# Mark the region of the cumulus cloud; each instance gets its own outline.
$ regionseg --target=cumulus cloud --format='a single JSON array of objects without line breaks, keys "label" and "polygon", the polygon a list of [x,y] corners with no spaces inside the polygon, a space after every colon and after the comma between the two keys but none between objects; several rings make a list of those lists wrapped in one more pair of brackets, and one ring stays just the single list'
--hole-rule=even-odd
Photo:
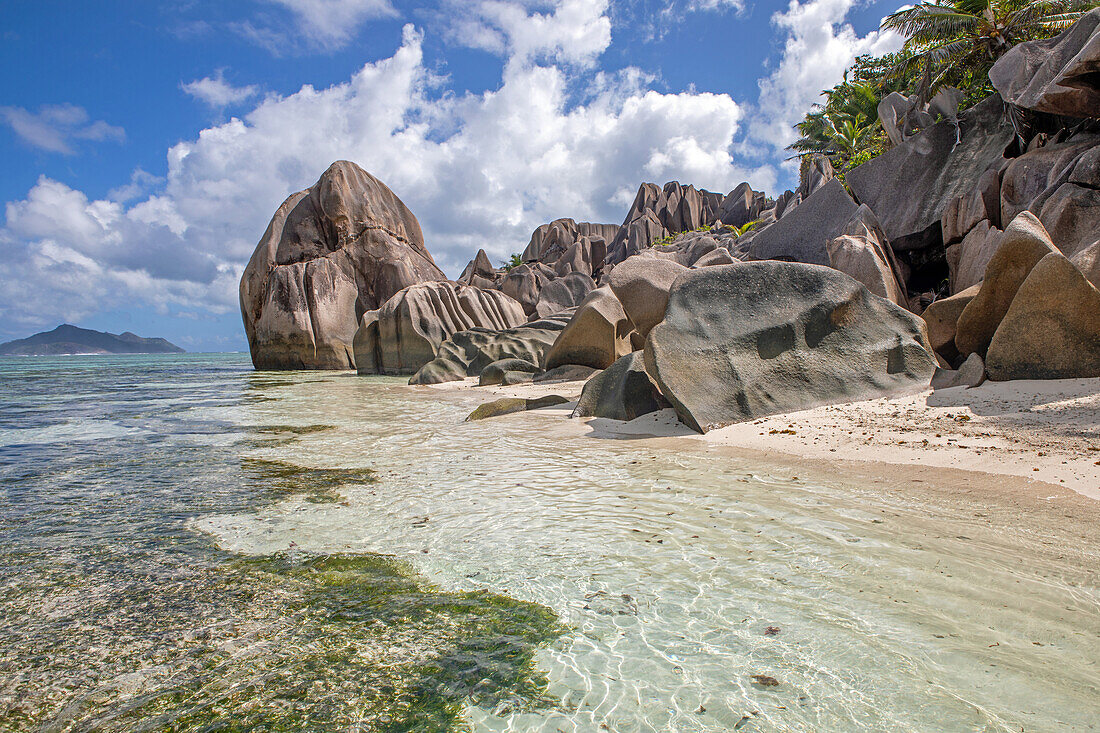
[{"label": "cumulus cloud", "polygon": [[528,12],[523,4],[498,0],[453,0],[449,5],[452,24],[449,39],[457,43],[508,56],[514,62],[522,64],[532,60],[545,60],[591,66],[611,43],[611,22],[607,14],[609,0],[560,0],[550,13]]},{"label": "cumulus cloud", "polygon": [[123,128],[111,125],[103,121],[92,121],[84,108],[70,104],[42,106],[36,114],[21,107],[0,107],[0,117],[24,142],[46,151],[67,154],[74,154],[73,142],[78,140],[95,141],[111,140],[121,142],[126,138]]},{"label": "cumulus cloud", "polygon": [[236,105],[255,97],[259,92],[258,86],[252,85],[237,87],[226,81],[224,77],[224,70],[220,69],[212,76],[181,84],[179,88],[189,95],[203,102],[212,108],[221,109],[231,105]]},{"label": "cumulus cloud", "polygon": [[780,62],[771,74],[759,82],[760,90],[759,112],[750,131],[753,138],[772,145],[780,150],[798,138],[792,126],[800,120],[813,103],[820,101],[820,93],[842,81],[844,72],[858,56],[864,54],[881,55],[898,50],[904,39],[892,31],[873,30],[862,37],[844,20],[858,0],[790,0],[787,10],[772,15],[772,23],[786,38]]},{"label": "cumulus cloud", "polygon": [[640,181],[680,180],[723,192],[748,178],[757,188],[773,186],[776,173],[768,166],[746,171],[729,154],[742,123],[743,108],[727,95],[689,92],[667,95],[645,88],[651,78],[637,70],[593,73],[578,66],[607,41],[582,35],[578,48],[553,28],[559,13],[582,12],[569,0],[562,1],[553,13],[528,13],[531,26],[547,32],[542,39],[507,14],[497,15],[510,53],[495,89],[457,96],[442,90],[422,57],[423,36],[409,25],[394,56],[366,64],[345,82],[321,89],[307,85],[287,96],[268,95],[247,114],[209,128],[169,149],[167,175],[152,193],[131,200],[93,200],[57,181],[43,177],[24,200],[10,203],[0,243],[11,266],[0,275],[0,319],[31,313],[44,324],[121,301],[200,310],[235,310],[238,277],[275,209],[290,193],[309,186],[334,159],[354,160],[390,186],[420,218],[430,252],[453,277],[480,246],[496,260],[523,249],[534,226],[558,217],[620,223]]}]

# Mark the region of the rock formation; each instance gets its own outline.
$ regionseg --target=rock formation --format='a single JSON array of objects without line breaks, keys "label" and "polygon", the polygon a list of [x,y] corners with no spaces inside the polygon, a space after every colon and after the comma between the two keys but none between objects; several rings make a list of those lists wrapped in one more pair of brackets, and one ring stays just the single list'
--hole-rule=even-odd
[{"label": "rock formation", "polygon": [[434,384],[460,380],[468,376],[478,376],[487,366],[502,359],[515,358],[545,366],[546,354],[573,315],[571,310],[550,318],[536,320],[517,327],[501,330],[478,328],[458,332],[452,335],[440,345],[435,359],[426,364],[411,377],[410,384]]},{"label": "rock formation", "polygon": [[612,365],[616,360],[632,351],[631,336],[634,329],[621,304],[609,287],[605,286],[592,291],[577,308],[568,324],[555,341],[546,357],[546,368],[551,369],[568,363],[602,370]]},{"label": "rock formation", "polygon": [[685,424],[700,432],[761,416],[918,389],[928,384],[936,365],[920,318],[872,293],[847,275],[826,267],[773,261],[747,263],[693,270],[678,279],[671,292],[665,320],[649,333],[644,352],[646,370]]},{"label": "rock formation", "polygon": [[1003,317],[1007,312],[1018,289],[1034,266],[1049,253],[1057,251],[1041,223],[1028,211],[1016,217],[1002,235],[999,247],[989,262],[978,294],[963,310],[957,323],[955,341],[959,353],[964,356],[975,352],[984,357],[988,346]]},{"label": "rock formation", "polygon": [[441,343],[454,333],[478,327],[496,330],[517,326],[526,321],[526,316],[520,304],[499,291],[489,290],[444,281],[418,284],[404,289],[385,302],[380,308],[364,313],[354,339],[354,359],[359,374],[412,374],[434,358]]},{"label": "rock formation", "polygon": [[670,289],[677,278],[689,270],[676,262],[654,258],[632,257],[615,267],[609,278],[609,285],[640,337],[644,339],[652,328],[664,319]]},{"label": "rock formation", "polygon": [[1069,260],[1060,253],[1053,252],[1046,255],[1031,269],[1015,294],[989,345],[986,366],[990,378],[997,381],[1013,379],[1051,379],[1100,377],[1100,293]]},{"label": "rock formation", "polygon": [[240,305],[253,362],[257,369],[354,369],[353,340],[362,314],[381,305],[401,289],[420,282],[446,279],[425,248],[420,227],[414,215],[389,188],[353,163],[342,161],[333,164],[310,189],[293,194],[279,207],[244,271],[240,285]]},{"label": "rock formation", "polygon": [[620,358],[612,365],[586,382],[576,408],[572,412],[572,417],[599,417],[627,421],[667,406],[645,371],[642,352],[636,351]]},{"label": "rock formation", "polygon": [[1100,62],[1100,9],[1094,9],[1065,31],[1053,38],[1020,43],[1004,54],[990,70],[989,76],[994,86],[1005,100],[1021,107],[1045,113],[1079,118],[1100,116],[1100,85],[1096,80]]},{"label": "rock formation", "polygon": [[903,284],[904,280],[890,244],[872,211],[865,205],[861,205],[842,229],[840,236],[827,242],[826,247],[830,266],[849,275],[866,286],[872,293],[904,307],[908,307],[908,299]]}]

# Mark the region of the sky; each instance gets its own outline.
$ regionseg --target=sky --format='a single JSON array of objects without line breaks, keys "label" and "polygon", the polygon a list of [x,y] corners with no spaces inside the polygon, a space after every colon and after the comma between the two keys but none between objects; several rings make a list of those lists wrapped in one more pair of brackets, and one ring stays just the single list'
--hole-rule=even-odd
[{"label": "sky", "polygon": [[879,20],[899,6],[898,0],[424,0],[178,0],[174,2],[6,0],[0,62],[9,71],[0,82],[0,201],[0,342],[69,322],[86,328],[164,337],[191,351],[247,351],[237,296],[240,275],[276,208],[289,194],[309,187],[335,159],[353,160],[388,185],[420,219],[429,252],[452,278],[481,247],[496,261],[523,250],[535,226],[558,217],[621,224],[640,182],[676,181],[726,193],[743,180],[774,195],[796,184],[797,170],[784,147],[795,138],[792,126],[859,54],[896,51],[902,39],[879,29]]}]

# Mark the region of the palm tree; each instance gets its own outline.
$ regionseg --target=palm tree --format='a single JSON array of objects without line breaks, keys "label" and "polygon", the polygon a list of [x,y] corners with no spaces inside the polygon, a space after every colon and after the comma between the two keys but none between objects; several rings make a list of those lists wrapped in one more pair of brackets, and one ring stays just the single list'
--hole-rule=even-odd
[{"label": "palm tree", "polygon": [[787,148],[798,155],[819,154],[827,156],[836,169],[842,171],[850,167],[853,160],[863,152],[877,131],[877,113],[878,95],[871,84],[845,81],[825,93],[826,100],[825,104],[817,104],[796,127],[801,137]]},{"label": "palm tree", "polygon": [[902,75],[918,64],[923,67],[918,92],[926,102],[941,85],[950,84],[965,89],[979,79],[983,79],[994,62],[1013,46],[1023,41],[1049,37],[1066,29],[1090,9],[1100,6],[1100,0],[951,0],[944,2],[926,2],[894,12],[882,21],[882,29],[896,31],[906,37],[905,49],[910,52],[894,70],[895,74]]}]

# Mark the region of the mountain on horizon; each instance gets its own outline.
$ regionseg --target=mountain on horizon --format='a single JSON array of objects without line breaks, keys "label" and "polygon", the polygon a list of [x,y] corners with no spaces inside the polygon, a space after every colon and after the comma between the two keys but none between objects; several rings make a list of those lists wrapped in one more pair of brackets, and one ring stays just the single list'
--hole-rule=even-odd
[{"label": "mountain on horizon", "polygon": [[76,327],[70,324],[62,324],[51,331],[38,333],[26,338],[0,344],[0,355],[22,355],[126,354],[185,353],[183,349],[162,338],[144,338],[130,332],[115,334]]}]

